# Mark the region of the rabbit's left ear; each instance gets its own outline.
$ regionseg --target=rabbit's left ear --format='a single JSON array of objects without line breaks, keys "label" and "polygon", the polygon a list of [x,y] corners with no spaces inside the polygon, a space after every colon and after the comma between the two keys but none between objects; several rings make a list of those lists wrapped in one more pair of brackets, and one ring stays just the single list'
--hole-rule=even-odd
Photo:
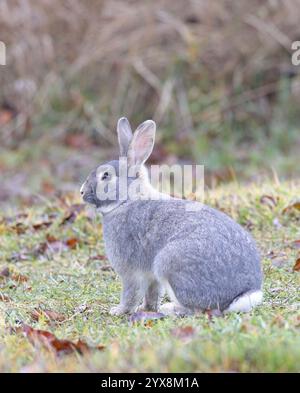
[{"label": "rabbit's left ear", "polygon": [[120,156],[122,157],[126,157],[130,143],[133,137],[133,135],[130,124],[127,118],[123,117],[119,119],[117,126],[118,139],[119,143],[120,151]]},{"label": "rabbit's left ear", "polygon": [[129,165],[140,165],[144,163],[149,157],[152,152],[154,146],[156,127],[156,123],[152,120],[147,120],[138,126],[135,132],[129,147],[127,156]]}]

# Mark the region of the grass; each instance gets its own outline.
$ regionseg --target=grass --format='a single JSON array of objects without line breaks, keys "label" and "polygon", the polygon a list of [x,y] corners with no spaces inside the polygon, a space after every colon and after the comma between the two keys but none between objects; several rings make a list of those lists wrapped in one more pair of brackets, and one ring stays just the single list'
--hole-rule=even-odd
[{"label": "grass", "polygon": [[[210,317],[206,314],[181,319],[167,318],[150,323],[132,325],[126,317],[113,317],[108,314],[109,308],[118,302],[120,291],[120,282],[112,270],[101,269],[109,263],[103,258],[104,253],[100,218],[91,218],[87,210],[80,212],[74,222],[67,221],[61,224],[68,211],[66,205],[78,202],[75,196],[70,195],[60,199],[45,200],[43,205],[15,209],[0,216],[0,270],[9,267],[10,275],[0,281],[0,292],[7,301],[0,301],[0,370],[4,372],[56,371],[69,372],[81,371],[86,372],[212,372],[216,371],[235,372],[300,372],[300,272],[292,271],[299,252],[291,243],[300,238],[299,227],[300,214],[297,209],[291,208],[284,211],[285,207],[290,206],[299,193],[299,183],[274,184],[270,183],[243,186],[232,184],[207,192],[207,203],[222,209],[252,231],[262,252],[265,280],[264,287],[265,297],[262,305],[249,314],[233,314],[222,317]],[[36,328],[50,331],[60,338],[73,340],[84,339],[91,345],[105,344],[104,351],[93,351],[83,356],[76,354],[58,356],[45,348],[32,345],[24,335],[14,333],[10,328],[18,326],[22,322]],[[49,322],[45,316],[33,319],[32,313],[35,308],[51,310],[64,315],[66,320],[60,322]],[[53,251],[42,249],[46,236],[53,241]],[[178,337],[173,331],[189,326],[187,337]],[[32,225],[50,220],[51,226],[34,229]],[[63,245],[62,241],[71,238],[77,239],[71,248]],[[23,226],[16,226],[17,221],[22,222]],[[266,194],[273,198],[260,198]]]}]

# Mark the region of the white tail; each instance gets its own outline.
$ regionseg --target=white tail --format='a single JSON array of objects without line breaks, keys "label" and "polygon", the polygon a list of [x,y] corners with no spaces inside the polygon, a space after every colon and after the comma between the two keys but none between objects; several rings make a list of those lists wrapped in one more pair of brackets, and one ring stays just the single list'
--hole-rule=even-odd
[{"label": "white tail", "polygon": [[261,290],[257,290],[259,291],[248,292],[242,295],[231,303],[229,307],[224,311],[226,312],[248,312],[253,308],[261,303],[263,298],[263,293]]}]

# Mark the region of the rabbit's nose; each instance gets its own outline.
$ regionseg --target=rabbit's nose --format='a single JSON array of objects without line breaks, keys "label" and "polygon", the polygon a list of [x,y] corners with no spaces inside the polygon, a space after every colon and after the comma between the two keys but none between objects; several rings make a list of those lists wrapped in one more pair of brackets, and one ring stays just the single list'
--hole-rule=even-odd
[{"label": "rabbit's nose", "polygon": [[84,182],[80,189],[80,193],[83,197],[84,193],[84,188],[85,184]]}]

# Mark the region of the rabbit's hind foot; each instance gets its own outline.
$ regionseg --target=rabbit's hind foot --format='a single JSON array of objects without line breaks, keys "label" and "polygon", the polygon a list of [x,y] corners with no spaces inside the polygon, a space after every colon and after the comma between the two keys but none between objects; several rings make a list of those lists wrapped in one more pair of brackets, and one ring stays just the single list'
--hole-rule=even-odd
[{"label": "rabbit's hind foot", "polygon": [[164,314],[168,316],[175,316],[180,317],[193,315],[193,311],[186,308],[182,306],[177,303],[173,302],[169,302],[160,306],[160,307],[159,311]]}]

